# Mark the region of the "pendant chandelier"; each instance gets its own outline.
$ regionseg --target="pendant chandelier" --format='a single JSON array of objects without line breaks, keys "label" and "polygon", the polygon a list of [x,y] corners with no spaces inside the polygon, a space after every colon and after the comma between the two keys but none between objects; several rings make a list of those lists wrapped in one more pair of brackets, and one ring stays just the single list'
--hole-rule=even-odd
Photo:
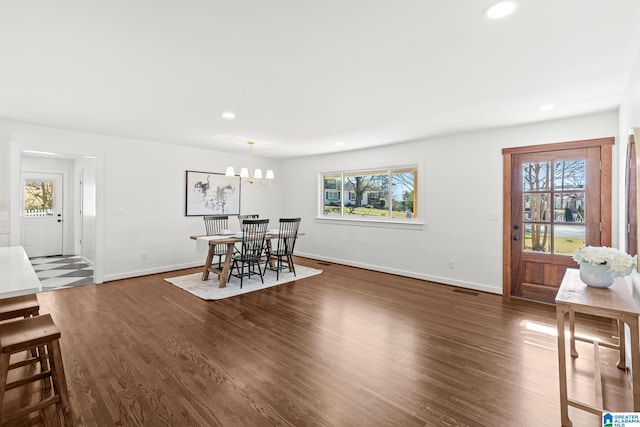
[{"label": "pendant chandelier", "polygon": [[[254,143],[253,141],[248,141],[250,149],[250,159],[249,168],[243,167],[240,171],[240,181],[251,184],[255,183],[259,183],[267,188],[271,188],[272,181],[274,178],[274,174],[272,170],[267,170],[265,175],[266,183],[263,180],[262,169],[253,169],[253,158],[252,151]],[[230,165],[226,170],[225,176],[231,180],[235,175],[235,169]]]}]

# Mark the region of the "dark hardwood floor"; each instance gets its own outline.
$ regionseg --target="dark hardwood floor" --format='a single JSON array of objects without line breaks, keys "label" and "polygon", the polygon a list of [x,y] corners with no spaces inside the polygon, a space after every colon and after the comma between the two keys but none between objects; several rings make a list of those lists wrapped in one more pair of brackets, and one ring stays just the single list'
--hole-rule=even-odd
[{"label": "dark hardwood floor", "polygon": [[[38,294],[42,313],[50,313],[62,333],[61,344],[76,426],[384,426],[560,426],[554,306],[459,289],[392,275],[298,258],[299,264],[322,269],[324,273],[303,280],[223,300],[206,302],[162,280],[200,270],[193,269],[47,292]],[[614,367],[618,357],[614,350],[600,348],[606,392],[605,403],[620,411],[631,411],[629,385],[621,371]],[[580,357],[572,362],[569,382],[570,394],[587,401],[594,398],[590,366],[594,355],[587,344],[578,343]],[[586,319],[578,325],[578,332],[610,338],[614,331],[613,324]],[[39,394],[39,389],[10,390],[4,403],[7,409]],[[17,425],[59,425],[55,411],[47,411]],[[599,417],[569,409],[575,426],[601,426]]]}]

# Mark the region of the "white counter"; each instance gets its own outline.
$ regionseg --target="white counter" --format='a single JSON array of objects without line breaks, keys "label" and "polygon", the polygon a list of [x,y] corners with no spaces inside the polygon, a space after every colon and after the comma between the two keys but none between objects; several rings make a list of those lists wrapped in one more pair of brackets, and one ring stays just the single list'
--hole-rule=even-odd
[{"label": "white counter", "polygon": [[0,247],[0,298],[34,293],[42,291],[41,284],[22,246],[13,246],[11,247]]}]

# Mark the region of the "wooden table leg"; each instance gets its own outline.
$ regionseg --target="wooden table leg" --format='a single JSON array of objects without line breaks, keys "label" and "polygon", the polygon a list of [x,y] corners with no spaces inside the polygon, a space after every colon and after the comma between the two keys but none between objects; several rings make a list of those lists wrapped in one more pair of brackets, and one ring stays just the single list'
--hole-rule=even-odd
[{"label": "wooden table leg", "polygon": [[234,243],[227,243],[227,251],[225,257],[225,259],[222,270],[219,277],[219,288],[225,288],[228,278],[231,265],[232,256],[233,256]]},{"label": "wooden table leg", "polygon": [[577,358],[578,357],[578,353],[576,349],[575,340],[575,313],[573,310],[569,310],[569,322],[570,328],[569,326],[570,334],[570,341],[571,355],[572,357]]},{"label": "wooden table leg", "polygon": [[204,270],[202,275],[202,279],[203,281],[208,280],[209,274],[209,273],[213,259],[215,250],[215,245],[209,243],[208,248],[208,252],[204,267]]},{"label": "wooden table leg", "polygon": [[566,363],[565,330],[565,317],[568,310],[563,305],[556,303],[557,329],[559,375],[560,400],[561,420],[561,425],[564,427],[572,427],[573,425],[568,415],[568,399]]},{"label": "wooden table leg", "polygon": [[[266,239],[267,253],[270,254],[271,254],[272,250],[272,246],[271,239]],[[270,268],[274,268],[275,266],[273,259],[269,256],[268,260],[267,258],[267,263],[268,263]],[[265,267],[266,269],[266,265],[265,263]]]},{"label": "wooden table leg", "polygon": [[625,323],[621,319],[617,319],[618,334],[619,340],[619,360],[617,366],[618,368],[626,370],[626,351],[625,328]]}]

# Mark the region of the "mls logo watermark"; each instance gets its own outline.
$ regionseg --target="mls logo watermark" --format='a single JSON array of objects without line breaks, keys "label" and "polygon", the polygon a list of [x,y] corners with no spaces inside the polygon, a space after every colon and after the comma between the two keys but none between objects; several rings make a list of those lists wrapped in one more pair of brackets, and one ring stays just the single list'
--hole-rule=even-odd
[{"label": "mls logo watermark", "polygon": [[608,412],[602,414],[602,427],[640,427],[640,413],[636,412]]}]

